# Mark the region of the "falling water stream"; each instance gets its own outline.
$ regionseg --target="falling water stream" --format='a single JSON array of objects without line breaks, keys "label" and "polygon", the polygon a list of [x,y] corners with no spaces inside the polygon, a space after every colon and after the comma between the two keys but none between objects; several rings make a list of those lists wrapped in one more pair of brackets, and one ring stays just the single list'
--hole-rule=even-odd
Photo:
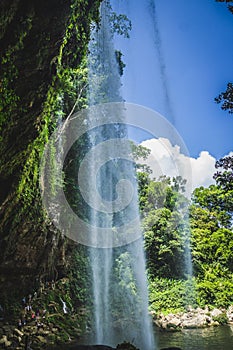
[{"label": "falling water stream", "polygon": [[[113,346],[124,341],[129,341],[144,350],[150,350],[155,348],[151,323],[148,314],[148,301],[144,254],[142,237],[125,245],[123,235],[128,233],[122,232],[117,245],[113,242],[112,235],[107,234],[101,248],[98,243],[98,236],[99,228],[110,228],[114,234],[115,229],[124,225],[124,221],[129,221],[134,217],[139,216],[138,209],[137,186],[134,164],[129,160],[130,148],[128,143],[124,142],[127,138],[127,129],[124,125],[124,113],[114,114],[114,121],[110,113],[108,124],[104,123],[101,127],[93,129],[89,134],[89,148],[96,148],[90,155],[88,167],[88,200],[90,204],[89,217],[91,224],[91,239],[89,252],[92,276],[92,288],[94,315],[93,325],[94,333],[90,341],[99,344],[104,344]],[[113,44],[113,35],[110,20],[108,1],[103,1],[100,10],[101,21],[98,26],[93,27],[89,46],[88,69],[88,92],[89,106],[122,101],[120,93],[120,78],[118,65]],[[124,149],[125,159],[114,156],[120,147]],[[97,117],[90,113],[89,118]],[[130,182],[130,186],[126,185]]]}]

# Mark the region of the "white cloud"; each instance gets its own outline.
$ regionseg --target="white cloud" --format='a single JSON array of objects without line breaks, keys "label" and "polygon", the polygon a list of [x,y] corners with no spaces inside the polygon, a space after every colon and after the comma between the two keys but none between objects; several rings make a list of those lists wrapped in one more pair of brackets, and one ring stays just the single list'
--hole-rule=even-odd
[{"label": "white cloud", "polygon": [[165,138],[159,138],[157,139],[150,139],[142,142],[141,145],[150,149],[151,153],[147,160],[143,162],[150,166],[153,172],[153,176],[157,178],[161,175],[166,175],[171,177],[180,175],[187,180],[187,195],[190,195],[194,189],[201,186],[208,187],[209,185],[214,183],[213,176],[216,170],[215,165],[216,159],[210,155],[208,151],[202,151],[196,159],[180,153],[180,146],[172,146],[169,140]]},{"label": "white cloud", "polygon": [[213,176],[213,175],[216,171],[215,166],[216,159],[212,156],[206,151],[202,151],[197,159],[195,158],[190,158],[191,165],[192,171],[192,189],[202,186],[207,187],[211,184],[214,183]]}]

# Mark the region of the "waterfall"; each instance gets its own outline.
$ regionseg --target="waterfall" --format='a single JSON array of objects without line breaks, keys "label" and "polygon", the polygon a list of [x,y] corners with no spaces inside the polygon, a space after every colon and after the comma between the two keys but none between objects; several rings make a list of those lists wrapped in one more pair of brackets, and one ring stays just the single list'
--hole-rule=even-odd
[{"label": "waterfall", "polygon": [[61,299],[63,309],[63,313],[66,314],[68,313],[66,302]]},{"label": "waterfall", "polygon": [[[153,129],[150,135],[171,140],[173,145],[177,145],[184,154],[188,154],[183,142],[173,126],[160,115],[140,106],[125,104],[120,92],[121,86],[118,64],[113,43],[113,35],[109,2],[106,0],[102,2],[100,11],[101,19],[99,25],[93,25],[88,56],[88,108],[68,118],[62,126],[51,137],[42,158],[40,179],[43,204],[55,226],[68,237],[78,243],[88,246],[91,270],[90,279],[92,286],[92,331],[94,335],[88,342],[100,343],[112,346],[124,341],[130,341],[142,350],[150,350],[155,349],[151,322],[148,315],[148,295],[142,233],[140,228],[139,219],[137,184],[134,164],[130,156],[131,150],[128,139],[125,113],[127,109],[133,117],[131,124],[149,132]],[[67,173],[72,169],[72,175],[78,174],[78,181],[73,181],[67,191],[63,190],[64,168]],[[171,153],[171,160],[180,175],[183,171],[183,165]],[[192,275],[190,252],[188,247],[186,253],[187,275]],[[73,156],[68,154],[74,145],[73,152],[80,157],[77,162],[73,162]],[[57,155],[55,167],[51,162],[51,153]],[[63,300],[63,313],[67,312],[66,304]]]},{"label": "waterfall", "polygon": [[[142,233],[133,240],[129,240],[126,232],[120,232],[119,228],[123,227],[124,223],[139,217],[135,167],[130,157],[131,150],[127,138],[127,128],[125,124],[123,108],[114,108],[114,102],[122,102],[120,91],[121,84],[118,65],[113,44],[113,32],[111,26],[109,1],[103,1],[100,8],[100,23],[92,28],[88,59],[88,96],[89,106],[94,106],[88,114],[89,125],[94,118],[100,118],[100,126],[90,129],[88,135],[88,154],[86,158],[86,173],[82,177],[86,179],[85,190],[86,201],[89,207],[88,218],[90,226],[90,242],[89,252],[92,278],[93,320],[94,337],[90,338],[92,342],[113,346],[124,341],[129,341],[144,350],[150,350],[155,348],[151,323],[148,313],[148,296]],[[98,113],[100,104],[102,104],[102,113]],[[100,237],[100,230],[107,232]],[[106,107],[109,103],[113,103],[113,107]],[[109,114],[106,121],[106,112]],[[120,157],[119,152],[125,156]],[[97,105],[97,113],[94,112]],[[105,116],[101,122],[102,115]],[[109,113],[112,108],[113,113]]]},{"label": "waterfall", "polygon": [[[175,113],[173,105],[170,91],[169,86],[169,82],[167,74],[166,59],[164,54],[163,49],[161,34],[159,26],[159,20],[157,10],[156,0],[148,0],[148,8],[149,16],[151,21],[153,32],[152,31],[153,38],[153,42],[158,62],[159,69],[161,81],[161,86],[168,115],[173,124],[175,125]],[[185,224],[185,234],[186,242],[184,246],[184,258],[185,274],[188,281],[186,295],[184,299],[186,302],[186,306],[193,304],[195,299],[195,295],[192,277],[193,277],[192,262],[191,258],[190,237],[189,219],[187,216]]]},{"label": "waterfall", "polygon": [[159,28],[158,18],[156,6],[156,0],[149,0],[149,14],[152,22],[153,34],[152,32],[154,45],[156,52],[156,54],[158,61],[160,73],[162,88],[164,96],[164,100],[167,110],[168,115],[169,115],[171,120],[174,122],[174,111],[173,109],[171,97],[169,89],[169,84],[167,76],[167,72],[165,59],[163,51],[162,44],[161,36]]}]

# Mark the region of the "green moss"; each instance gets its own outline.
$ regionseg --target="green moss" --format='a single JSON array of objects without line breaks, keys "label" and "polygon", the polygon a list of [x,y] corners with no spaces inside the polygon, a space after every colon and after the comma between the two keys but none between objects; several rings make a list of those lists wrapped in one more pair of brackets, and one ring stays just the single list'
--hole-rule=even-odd
[{"label": "green moss", "polygon": [[[15,32],[14,43],[8,46],[7,50],[3,54],[1,58],[1,66],[2,70],[0,86],[0,129],[7,125],[8,128],[12,126],[12,115],[16,108],[20,107],[20,98],[15,91],[14,86],[15,79],[18,79],[19,72],[15,62],[16,61],[17,53],[24,49],[24,42],[26,38],[32,27],[32,15],[29,15],[23,22],[19,24],[17,29]],[[10,17],[5,16],[5,21],[0,17],[0,22],[3,26],[10,22],[14,14],[15,7],[13,5],[9,10],[6,15]],[[1,138],[0,141],[4,141]]]},{"label": "green moss", "polygon": [[[22,156],[29,155],[23,170],[21,180],[17,190],[18,196],[23,198],[24,203],[26,207],[30,205],[34,198],[39,195],[39,160],[41,159],[45,144],[48,142],[49,137],[54,130],[58,122],[68,117],[69,113],[73,110],[79,110],[86,107],[86,94],[87,78],[86,55],[89,33],[89,28],[92,18],[93,12],[88,11],[83,5],[89,2],[74,0],[71,6],[71,14],[57,59],[53,58],[56,63],[56,73],[48,90],[46,101],[45,101],[42,114],[38,118],[37,128],[39,132],[39,136],[30,144]],[[55,150],[51,144],[50,155],[50,165],[53,169],[55,162]],[[52,193],[55,186],[56,178],[50,178]],[[76,47],[70,47],[74,40]],[[13,164],[9,164],[9,168],[13,168]],[[86,21],[83,20],[87,14]],[[95,16],[98,11],[94,11]]]},{"label": "green moss", "polygon": [[0,39],[2,39],[3,38],[8,25],[10,24],[14,17],[17,10],[17,2],[15,1],[16,2],[12,2],[11,6],[3,8],[0,14]]},{"label": "green moss", "polygon": [[[67,239],[61,239],[61,236],[49,222],[42,207],[39,182],[41,159],[45,146],[57,125],[66,119],[70,113],[86,107],[86,89],[87,77],[86,56],[91,20],[98,20],[98,13],[99,1],[92,1],[72,0],[70,6],[64,1],[65,12],[64,18],[60,11],[53,20],[58,19],[56,26],[49,23],[50,15],[35,0],[24,9],[19,2],[19,8],[9,8],[9,16],[4,23],[0,23],[7,31],[10,27],[11,33],[10,37],[3,37],[1,52],[1,58],[2,70],[0,74],[0,141],[2,141],[0,149],[0,183],[2,188],[7,187],[4,196],[0,197],[3,208],[0,213],[0,239],[2,244],[1,259],[9,262],[10,268],[14,269],[15,262],[21,266],[30,266],[31,283],[27,283],[29,276],[23,278],[24,272],[18,278],[22,286],[17,292],[18,296],[36,285],[35,279],[41,275],[46,276],[52,276],[58,268],[58,279],[68,273],[70,282],[62,296],[70,309],[78,310],[83,304],[86,294],[86,278],[77,274],[78,268],[81,272],[86,264],[85,254],[78,252],[77,256],[73,258],[73,251],[77,248],[66,248],[66,261],[62,261],[60,252]],[[55,163],[55,149],[51,144],[49,161],[52,168]],[[32,256],[30,262],[30,249],[33,244],[38,244],[36,255]],[[85,317],[81,315],[77,328],[84,328]],[[57,296],[51,292],[49,301],[55,300],[59,305],[60,301]],[[51,181],[51,188],[55,188],[55,176]],[[12,295],[9,289],[7,293],[9,301]],[[13,282],[17,284],[17,277],[14,273]],[[20,255],[25,249],[27,258]],[[75,268],[70,268],[70,264],[74,264]],[[47,25],[47,32],[42,28]],[[51,17],[55,12],[51,10]],[[6,299],[3,304],[8,304]]]}]

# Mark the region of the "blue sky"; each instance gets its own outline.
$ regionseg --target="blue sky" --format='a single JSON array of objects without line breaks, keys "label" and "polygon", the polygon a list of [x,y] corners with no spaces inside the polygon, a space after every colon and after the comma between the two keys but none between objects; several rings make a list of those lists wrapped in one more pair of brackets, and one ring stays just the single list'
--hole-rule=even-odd
[{"label": "blue sky", "polygon": [[[116,49],[120,49],[124,55],[123,59],[126,64],[125,70],[122,80],[122,93],[125,101],[140,104],[158,111],[172,123],[183,139],[191,157],[198,158],[201,151],[207,151],[212,156],[217,159],[227,154],[233,150],[232,138],[233,132],[233,116],[221,110],[219,105],[214,102],[214,98],[226,88],[226,83],[233,80],[233,16],[229,11],[225,3],[217,3],[213,0],[155,0],[155,9],[153,0],[112,0],[113,8],[118,12],[125,13],[131,19],[133,28],[129,40],[118,36],[115,40]],[[136,132],[134,137],[141,142],[144,136]]]}]

